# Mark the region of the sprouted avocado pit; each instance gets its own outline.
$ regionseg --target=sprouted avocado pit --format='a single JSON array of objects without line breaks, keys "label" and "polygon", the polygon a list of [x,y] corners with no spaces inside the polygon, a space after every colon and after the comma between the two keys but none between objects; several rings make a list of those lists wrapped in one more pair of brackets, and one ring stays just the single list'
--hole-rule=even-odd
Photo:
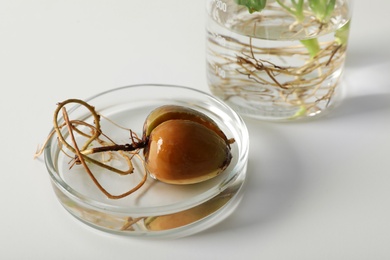
[{"label": "sprouted avocado pit", "polygon": [[[53,132],[49,135],[48,140],[56,135],[62,151],[71,158],[71,167],[81,165],[97,187],[110,199],[119,199],[128,196],[143,186],[149,173],[153,178],[162,182],[172,184],[192,184],[208,180],[222,173],[230,164],[232,157],[230,145],[235,142],[234,138],[229,139],[214,121],[206,115],[198,111],[183,106],[171,105],[165,105],[157,108],[150,113],[145,120],[141,138],[129,128],[131,143],[118,144],[111,139],[108,134],[102,131],[100,121],[103,116],[98,113],[93,106],[84,101],[77,99],[69,99],[59,103],[55,111],[53,120],[54,128]],[[119,194],[111,194],[98,182],[88,164],[93,164],[121,175],[133,174],[134,169],[132,161],[135,157],[141,160],[144,167],[144,176],[140,182],[125,193]],[[93,124],[77,119],[70,119],[65,106],[73,103],[80,105],[88,109],[93,118]],[[124,170],[111,166],[103,161],[95,159],[92,155],[100,153],[112,153],[117,152],[127,163],[128,169]],[[86,139],[80,145],[76,136]],[[46,145],[35,154],[36,157],[40,155]],[[59,115],[62,111],[63,122],[59,123]],[[64,130],[69,136],[68,141],[64,136]],[[142,149],[144,156],[140,155]]]}]

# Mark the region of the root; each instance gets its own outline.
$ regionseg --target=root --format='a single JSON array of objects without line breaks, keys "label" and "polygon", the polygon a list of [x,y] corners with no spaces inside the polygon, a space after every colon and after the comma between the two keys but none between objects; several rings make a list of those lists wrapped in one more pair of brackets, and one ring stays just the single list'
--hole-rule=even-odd
[{"label": "root", "polygon": [[[70,99],[59,103],[55,111],[53,121],[54,129],[49,135],[43,146],[35,153],[34,158],[40,156],[49,142],[56,135],[60,148],[64,154],[71,158],[70,169],[76,165],[82,165],[88,175],[101,192],[111,199],[121,199],[133,193],[143,186],[147,179],[147,173],[144,160],[139,154],[140,150],[146,146],[147,140],[140,139],[134,132],[129,129],[131,142],[130,144],[121,145],[117,144],[110,138],[102,132],[100,122],[100,115],[96,112],[94,107],[81,100],[75,99]],[[132,161],[136,158],[141,161],[143,168],[143,176],[139,183],[129,190],[119,195],[114,195],[107,191],[99,182],[94,175],[89,166],[91,164],[98,166],[108,171],[121,175],[127,175],[133,173],[134,167]],[[74,103],[84,107],[91,113],[93,120],[93,125],[84,121],[78,120],[70,120],[66,109],[66,105]],[[128,168],[124,170],[111,166],[107,162],[115,159],[115,157],[119,158],[127,164]],[[97,160],[90,156],[99,153],[103,156],[108,155],[108,159]],[[58,118],[61,111],[62,113],[63,122],[60,123]],[[75,134],[81,139],[87,139],[83,142],[78,142]],[[96,147],[90,147],[94,144],[100,144]],[[89,131],[79,129],[81,126]],[[114,122],[109,121],[117,126]],[[65,136],[69,136],[66,140]]]},{"label": "root", "polygon": [[132,231],[134,230],[132,226],[141,220],[145,218],[142,217],[136,218],[128,217],[125,223],[121,228],[122,231],[129,230],[127,231]]},{"label": "root", "polygon": [[[223,83],[218,86],[219,92],[226,94],[224,100],[239,96],[252,101],[258,100],[271,102],[272,106],[292,106],[305,107],[305,111],[310,111],[312,108],[321,110],[329,105],[333,94],[336,90],[337,84],[325,84],[332,74],[340,68],[344,62],[345,46],[336,44],[333,42],[322,44],[322,48],[315,56],[311,58],[309,53],[304,51],[303,46],[292,47],[290,51],[283,48],[273,48],[269,49],[257,48],[252,45],[252,40],[248,45],[235,41],[233,49],[241,49],[241,52],[235,57],[220,56],[215,52],[210,55],[215,55],[220,62],[216,66],[229,72],[229,77],[222,79]],[[298,67],[291,67],[281,66],[269,61],[257,58],[265,53],[272,60],[285,60],[295,55],[299,55],[302,60],[307,60],[304,64]],[[326,104],[321,108],[319,104],[323,102]],[[210,65],[209,69],[215,66]]]},{"label": "root", "polygon": [[[210,33],[208,37],[209,45],[209,55],[212,59],[207,68],[211,77],[211,92],[226,100],[238,97],[248,101],[249,106],[257,104],[270,107],[297,110],[307,113],[324,109],[331,104],[331,100],[337,88],[337,80],[331,80],[332,76],[341,68],[345,60],[346,42],[337,41],[337,34],[335,41],[319,43],[315,38],[303,40],[295,46],[281,47],[263,47],[256,44],[254,36],[263,33],[263,29],[257,29],[258,25],[265,24],[272,19],[284,22],[287,30],[281,33],[281,38],[286,39],[298,38],[302,35],[314,37],[313,36],[332,29],[330,23],[325,23],[302,6],[303,1],[294,1],[287,6],[284,1],[277,1],[276,5],[270,4],[266,7],[275,13],[267,15],[253,14],[241,17],[231,25],[232,31],[240,31],[249,36],[249,40],[244,42],[231,36]],[[220,44],[217,39],[224,39],[224,43]],[[295,18],[295,21],[291,21],[291,17]],[[219,72],[214,73],[217,67]]]}]

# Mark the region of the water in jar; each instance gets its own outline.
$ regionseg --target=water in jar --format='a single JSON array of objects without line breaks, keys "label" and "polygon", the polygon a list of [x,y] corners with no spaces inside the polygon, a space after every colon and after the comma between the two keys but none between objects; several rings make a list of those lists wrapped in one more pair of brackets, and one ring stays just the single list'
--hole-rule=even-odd
[{"label": "water in jar", "polygon": [[299,20],[280,5],[288,6],[289,1],[268,1],[266,7],[262,11],[250,13],[246,6],[240,6],[233,0],[209,0],[207,6],[208,13],[207,30],[207,78],[211,92],[222,99],[235,109],[242,114],[262,119],[281,120],[311,117],[319,114],[338,103],[342,96],[343,92],[340,82],[344,64],[349,29],[350,9],[347,0],[337,0],[331,16],[324,22],[316,18],[306,2],[304,9],[304,18]]}]

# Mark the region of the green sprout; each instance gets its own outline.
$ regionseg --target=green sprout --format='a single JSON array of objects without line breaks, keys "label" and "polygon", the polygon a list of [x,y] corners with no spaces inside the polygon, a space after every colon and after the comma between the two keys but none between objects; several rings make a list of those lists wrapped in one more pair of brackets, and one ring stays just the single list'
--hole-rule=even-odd
[{"label": "green sprout", "polygon": [[[317,19],[321,22],[327,22],[331,15],[334,9],[337,0],[306,0],[310,8],[313,12]],[[290,13],[297,18],[298,21],[302,21],[304,18],[303,10],[304,12],[304,4],[305,0],[291,0],[291,7],[285,4],[283,0],[276,0],[276,2]],[[267,0],[234,0],[239,5],[246,6],[250,13],[262,11],[265,7],[267,3]]]},{"label": "green sprout", "polygon": [[[335,7],[336,0],[306,0],[310,8],[318,21],[322,23],[326,23],[330,18]],[[277,3],[290,14],[295,17],[298,22],[302,22],[305,18],[304,13],[304,4],[305,0],[291,0],[291,6],[286,5],[283,0],[276,0]],[[247,6],[249,13],[257,12],[261,12],[265,7],[267,3],[267,0],[234,0],[238,5]],[[301,42],[309,52],[311,58],[314,58],[319,52],[321,50],[317,39],[315,38],[301,40]],[[343,34],[346,35],[346,33]]]},{"label": "green sprout", "polygon": [[328,21],[329,17],[330,18],[335,6],[336,0],[308,0],[309,4],[309,5],[311,9],[315,15],[318,20],[323,23]]},{"label": "green sprout", "polygon": [[335,32],[335,41],[340,45],[345,45],[347,43],[349,35],[350,23],[350,21],[347,22],[347,23]]}]

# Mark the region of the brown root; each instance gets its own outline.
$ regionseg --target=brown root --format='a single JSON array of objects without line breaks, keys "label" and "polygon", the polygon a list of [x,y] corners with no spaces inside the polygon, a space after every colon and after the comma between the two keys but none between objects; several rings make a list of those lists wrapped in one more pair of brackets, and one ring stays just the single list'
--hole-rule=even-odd
[{"label": "brown root", "polygon": [[[264,47],[256,42],[255,38],[249,37],[248,41],[239,40],[228,35],[218,34],[218,39],[224,38],[224,44],[220,44],[211,31],[208,37],[211,60],[207,68],[211,77],[210,87],[212,92],[225,100],[229,100],[239,97],[249,102],[248,106],[273,106],[275,110],[289,108],[293,109],[300,108],[307,112],[323,110],[330,105],[338,84],[337,79],[329,80],[341,68],[345,60],[346,44],[340,44],[335,40],[319,43],[319,50],[314,54],[302,43],[287,47]],[[256,35],[256,24],[261,22],[259,17],[264,18],[263,16],[251,16],[250,20],[243,19],[236,28],[253,28],[252,35]],[[299,23],[290,28],[290,33],[294,32],[296,26],[300,28],[297,34],[309,26],[313,28],[312,24]],[[318,31],[326,30],[323,23],[318,23]],[[300,63],[295,66],[288,64],[291,59]]]},{"label": "brown root", "polygon": [[[75,99],[69,99],[59,103],[55,111],[53,123],[54,129],[49,135],[43,146],[35,153],[34,158],[36,158],[42,154],[49,141],[56,135],[61,151],[67,156],[71,158],[70,169],[75,165],[82,165],[88,175],[101,192],[111,199],[121,199],[133,193],[143,186],[147,179],[147,173],[144,160],[139,154],[140,149],[144,148],[146,144],[146,140],[140,139],[133,131],[129,130],[132,143],[123,145],[116,144],[114,141],[102,132],[100,122],[100,115],[96,112],[94,107],[81,100]],[[127,175],[133,173],[134,169],[132,161],[136,157],[141,161],[144,169],[142,178],[139,183],[129,190],[119,195],[114,195],[107,191],[99,182],[90,169],[89,164],[93,164],[111,172],[121,175]],[[88,109],[93,118],[93,125],[81,120],[70,120],[65,106],[72,103],[80,105]],[[124,170],[108,165],[106,162],[113,160],[115,156],[120,157],[129,166]],[[91,157],[91,155],[101,153],[103,156],[108,155],[108,159],[97,160]],[[87,140],[80,146],[76,140],[75,134]],[[61,111],[64,122],[59,123],[58,117]],[[84,130],[80,130],[80,126],[86,127],[89,131],[89,133]],[[101,146],[91,148],[93,143],[97,143]],[[66,140],[64,133],[69,135],[70,142]]]}]

